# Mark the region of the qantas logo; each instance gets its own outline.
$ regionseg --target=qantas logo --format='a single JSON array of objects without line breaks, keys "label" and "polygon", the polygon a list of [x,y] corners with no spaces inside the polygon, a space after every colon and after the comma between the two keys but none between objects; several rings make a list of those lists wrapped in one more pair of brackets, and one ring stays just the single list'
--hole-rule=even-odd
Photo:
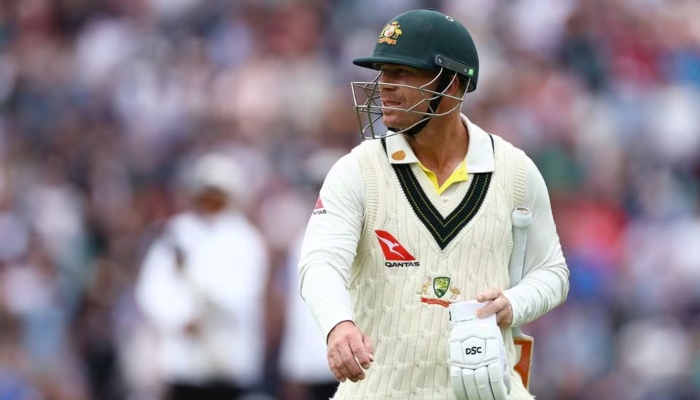
[{"label": "qantas logo", "polygon": [[320,197],[317,200],[313,213],[313,215],[326,214],[327,212],[324,206]]},{"label": "qantas logo", "polygon": [[413,255],[408,252],[390,233],[382,230],[375,230],[377,237],[386,261],[385,266],[389,268],[396,267],[419,267],[420,265]]}]

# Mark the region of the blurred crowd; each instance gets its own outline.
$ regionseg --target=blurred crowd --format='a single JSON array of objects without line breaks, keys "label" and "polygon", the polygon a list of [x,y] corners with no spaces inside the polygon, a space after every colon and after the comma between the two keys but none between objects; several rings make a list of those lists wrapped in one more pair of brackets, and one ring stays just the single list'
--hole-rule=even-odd
[{"label": "blurred crowd", "polygon": [[374,78],[371,72],[351,65],[352,58],[369,54],[388,19],[408,9],[433,7],[463,22],[473,34],[481,60],[479,90],[467,96],[463,110],[473,122],[523,148],[538,165],[549,187],[560,237],[571,274],[571,291],[567,303],[523,330],[536,337],[532,391],[540,400],[687,400],[700,398],[700,27],[700,1],[690,0],[5,0],[0,3],[0,400],[155,400],[161,383],[155,355],[157,341],[134,298],[144,253],[167,219],[184,209],[180,177],[196,156],[213,151],[226,153],[243,167],[247,181],[243,210],[263,234],[271,268],[259,312],[266,316],[265,371],[258,390],[280,400],[289,398],[279,371],[279,350],[288,320],[281,303],[289,294],[290,273],[300,234],[313,209],[319,185],[331,164],[360,141],[349,82]]}]

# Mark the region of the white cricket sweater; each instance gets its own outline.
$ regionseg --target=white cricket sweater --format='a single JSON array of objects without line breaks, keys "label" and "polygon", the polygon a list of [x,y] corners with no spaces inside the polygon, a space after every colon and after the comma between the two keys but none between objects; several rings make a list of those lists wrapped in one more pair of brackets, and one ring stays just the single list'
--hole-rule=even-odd
[{"label": "white cricket sweater", "polygon": [[[321,192],[321,207],[312,218],[308,228],[300,262],[301,291],[325,335],[340,321],[352,320],[371,337],[375,347],[375,361],[363,382],[342,384],[337,398],[369,399],[380,398],[452,399],[446,363],[445,339],[448,332],[445,303],[475,298],[477,292],[489,287],[508,288],[508,261],[512,244],[510,216],[513,207],[514,155],[521,153],[495,135],[496,157],[494,157],[490,136],[464,118],[470,134],[470,146],[466,159],[469,181],[456,184],[439,196],[417,163],[417,159],[402,136],[392,136],[386,140],[388,155],[402,149],[407,155],[402,163],[388,158],[378,141],[362,143],[349,157],[355,162],[339,162],[337,166],[357,166],[360,176],[349,173],[351,169],[331,171]],[[519,182],[524,186],[524,203],[534,213],[526,262],[526,276],[520,284],[506,292],[514,310],[514,326],[529,322],[562,302],[568,290],[568,274],[556,234],[545,186],[534,164],[523,155]],[[465,209],[443,227],[436,227],[442,218],[458,208]],[[407,166],[413,173],[396,175],[391,163]],[[515,359],[510,331],[505,334],[512,365]],[[427,198],[434,208],[411,206],[421,197]],[[472,195],[469,202],[462,202],[469,191]],[[478,204],[478,213],[469,213]],[[522,389],[520,398],[529,398]],[[405,183],[415,176],[413,185]],[[401,181],[410,189],[401,189]],[[418,214],[426,216],[423,222]]]}]

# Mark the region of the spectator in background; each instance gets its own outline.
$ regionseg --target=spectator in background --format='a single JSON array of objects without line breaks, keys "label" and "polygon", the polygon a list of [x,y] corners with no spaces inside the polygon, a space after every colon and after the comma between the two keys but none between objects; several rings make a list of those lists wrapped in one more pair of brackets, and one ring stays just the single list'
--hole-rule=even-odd
[{"label": "spectator in background", "polygon": [[222,155],[206,154],[195,161],[190,176],[186,176],[186,183],[191,199],[191,209],[172,217],[147,253],[136,289],[136,298],[146,318],[158,330],[161,374],[166,382],[166,399],[171,400],[226,400],[239,399],[255,390],[262,380],[265,345],[263,302],[269,266],[265,243],[260,233],[240,210],[244,187],[244,177],[237,164]]}]

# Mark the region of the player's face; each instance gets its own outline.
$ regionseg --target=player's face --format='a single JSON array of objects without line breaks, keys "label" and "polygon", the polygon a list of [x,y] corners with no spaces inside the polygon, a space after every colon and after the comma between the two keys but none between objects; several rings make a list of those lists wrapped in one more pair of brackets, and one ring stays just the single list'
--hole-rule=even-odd
[{"label": "player's face", "polygon": [[[379,86],[381,102],[383,107],[390,107],[404,110],[382,109],[384,126],[399,129],[406,129],[419,121],[423,116],[415,113],[402,111],[414,107],[413,111],[424,112],[428,111],[429,101],[425,100],[435,95],[428,92],[421,92],[418,88],[430,83],[425,89],[430,90],[436,90],[437,82],[432,82],[435,77],[435,72],[404,66],[384,64],[380,67],[381,73],[379,80]],[[387,84],[394,84],[411,86],[416,88],[401,87]]]}]

